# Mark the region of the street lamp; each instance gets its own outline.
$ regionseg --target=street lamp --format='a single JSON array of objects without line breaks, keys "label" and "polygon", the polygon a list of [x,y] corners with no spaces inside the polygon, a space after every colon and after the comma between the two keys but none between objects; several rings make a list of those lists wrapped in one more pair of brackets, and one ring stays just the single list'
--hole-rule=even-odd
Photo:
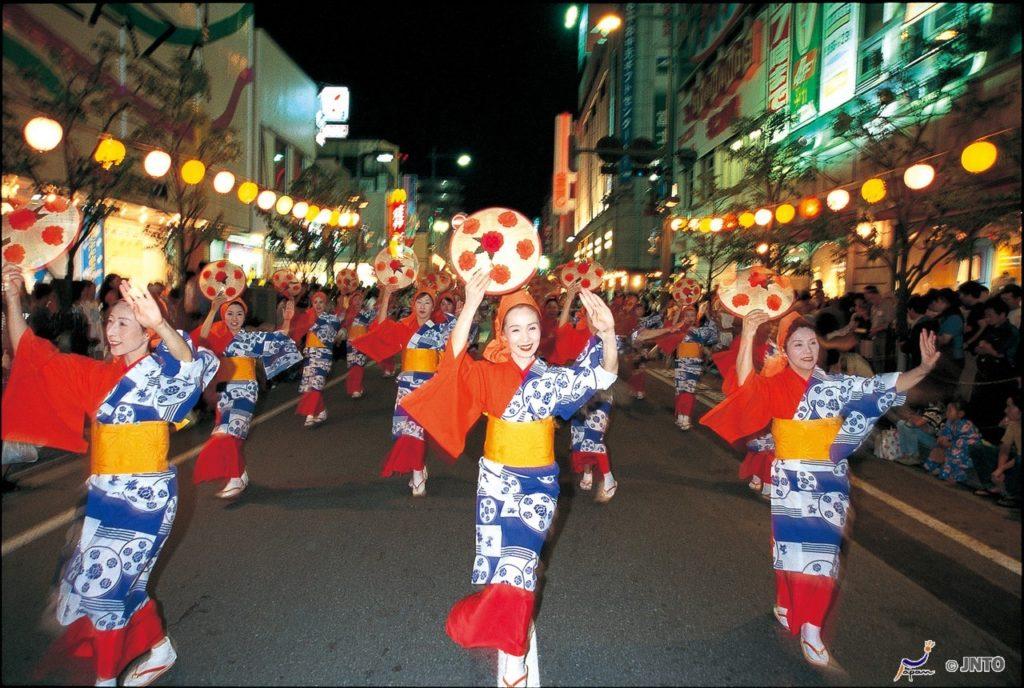
[{"label": "street lamp", "polygon": [[461,167],[466,167],[470,165],[472,161],[472,159],[470,155],[464,153],[459,155],[456,161],[457,165]]}]

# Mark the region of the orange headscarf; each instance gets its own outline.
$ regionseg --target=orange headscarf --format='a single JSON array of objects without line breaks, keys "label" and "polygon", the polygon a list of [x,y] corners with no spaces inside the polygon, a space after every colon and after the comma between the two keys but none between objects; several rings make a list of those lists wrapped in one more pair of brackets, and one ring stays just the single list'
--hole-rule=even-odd
[{"label": "orange headscarf", "polygon": [[[221,356],[226,348],[232,341],[235,335],[228,328],[225,321],[227,309],[234,304],[241,306],[245,314],[248,315],[248,308],[244,301],[240,299],[236,299],[222,304],[219,310],[220,320],[213,324],[207,337],[202,343],[206,347],[211,349],[216,355]],[[198,333],[201,329],[201,326],[193,331],[193,338],[197,337]]]},{"label": "orange headscarf", "polygon": [[525,288],[501,297],[494,321],[494,335],[490,343],[486,347],[483,353],[485,359],[494,363],[502,363],[510,360],[511,356],[508,341],[503,332],[505,318],[510,310],[519,306],[528,306],[534,309],[540,318],[540,310],[533,296]]},{"label": "orange headscarf", "polygon": [[[409,303],[411,311],[409,315],[400,322],[407,327],[412,328],[413,334],[419,327],[419,322],[416,315],[415,308],[416,301],[423,295],[429,296],[432,300],[432,307],[436,308],[438,301],[436,290],[425,286],[420,286],[416,291]],[[434,311],[428,317],[433,318]]]},{"label": "orange headscarf", "polygon": [[789,338],[797,329],[806,328],[814,329],[813,325],[803,315],[796,311],[792,311],[780,319],[776,340],[779,352],[765,361],[761,374],[767,378],[781,373],[788,365],[788,359],[785,353],[785,348]]}]

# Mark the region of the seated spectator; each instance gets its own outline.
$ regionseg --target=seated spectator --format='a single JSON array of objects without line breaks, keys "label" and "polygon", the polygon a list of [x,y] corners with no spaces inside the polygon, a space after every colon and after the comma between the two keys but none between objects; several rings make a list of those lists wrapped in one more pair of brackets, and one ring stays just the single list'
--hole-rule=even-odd
[{"label": "seated spectator", "polygon": [[1019,395],[1006,398],[1005,414],[1000,426],[1004,428],[1004,434],[998,446],[986,441],[974,445],[969,452],[982,485],[974,494],[1000,497],[997,503],[1002,506],[1019,508],[1020,500],[1021,426],[1021,415],[1019,405]]},{"label": "seated spectator", "polygon": [[1007,304],[1010,310],[1008,316],[1009,323],[1020,330],[1021,306],[1021,286],[1016,284],[1008,284],[1003,287],[999,293],[999,297]]},{"label": "seated spectator", "polygon": [[948,403],[946,409],[946,419],[939,431],[937,442],[928,459],[924,462],[923,467],[935,476],[952,484],[966,482],[969,472],[973,467],[970,457],[969,447],[981,441],[981,435],[973,423],[965,418],[966,412],[965,403],[958,399]]},{"label": "seated spectator", "polygon": [[900,455],[895,461],[905,465],[921,465],[924,461],[920,451],[928,452],[935,447],[938,434],[944,419],[944,412],[943,405],[938,402],[932,402],[919,413],[909,408],[905,413],[905,417],[897,421],[896,427],[900,450]]}]

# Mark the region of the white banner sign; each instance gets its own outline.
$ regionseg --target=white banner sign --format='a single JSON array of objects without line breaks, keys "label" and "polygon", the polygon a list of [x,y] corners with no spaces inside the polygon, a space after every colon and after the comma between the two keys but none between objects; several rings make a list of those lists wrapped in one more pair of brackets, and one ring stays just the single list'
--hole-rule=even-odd
[{"label": "white banner sign", "polygon": [[825,113],[843,104],[852,98],[856,91],[859,7],[859,3],[825,3],[823,10],[823,45],[821,78],[820,115]]}]

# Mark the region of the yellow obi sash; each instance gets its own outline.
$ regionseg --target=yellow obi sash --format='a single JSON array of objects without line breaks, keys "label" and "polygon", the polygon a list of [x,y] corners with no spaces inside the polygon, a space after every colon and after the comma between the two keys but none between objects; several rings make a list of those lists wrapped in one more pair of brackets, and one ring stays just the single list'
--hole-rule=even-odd
[{"label": "yellow obi sash", "polygon": [[492,461],[514,467],[531,468],[548,466],[555,462],[554,445],[554,423],[551,417],[540,420],[525,422],[512,422],[491,416],[488,417],[484,447],[484,456]]},{"label": "yellow obi sash", "polygon": [[256,379],[256,359],[249,357],[226,357],[221,359],[221,363],[216,375],[215,383],[229,381],[248,381]]},{"label": "yellow obi sash", "polygon": [[402,351],[402,368],[403,372],[425,373],[432,373],[436,372],[440,358],[440,352],[431,349],[413,348],[407,348]]},{"label": "yellow obi sash", "polygon": [[149,421],[133,424],[108,424],[92,423],[90,461],[92,474],[114,474],[163,472],[168,470],[169,432],[169,424],[164,421]]},{"label": "yellow obi sash", "polygon": [[701,356],[701,351],[700,344],[693,342],[681,342],[677,347],[676,356],[680,358],[697,358]]},{"label": "yellow obi sash", "polygon": [[326,346],[319,338],[316,334],[310,331],[307,335],[306,342],[306,348],[327,348]]},{"label": "yellow obi sash", "polygon": [[775,457],[782,460],[795,459],[810,461],[829,461],[830,449],[843,423],[843,419],[839,417],[825,419],[807,420],[773,419],[771,432],[775,443]]},{"label": "yellow obi sash", "polygon": [[363,325],[352,325],[348,332],[348,337],[350,340],[365,335],[368,331],[367,326]]}]

